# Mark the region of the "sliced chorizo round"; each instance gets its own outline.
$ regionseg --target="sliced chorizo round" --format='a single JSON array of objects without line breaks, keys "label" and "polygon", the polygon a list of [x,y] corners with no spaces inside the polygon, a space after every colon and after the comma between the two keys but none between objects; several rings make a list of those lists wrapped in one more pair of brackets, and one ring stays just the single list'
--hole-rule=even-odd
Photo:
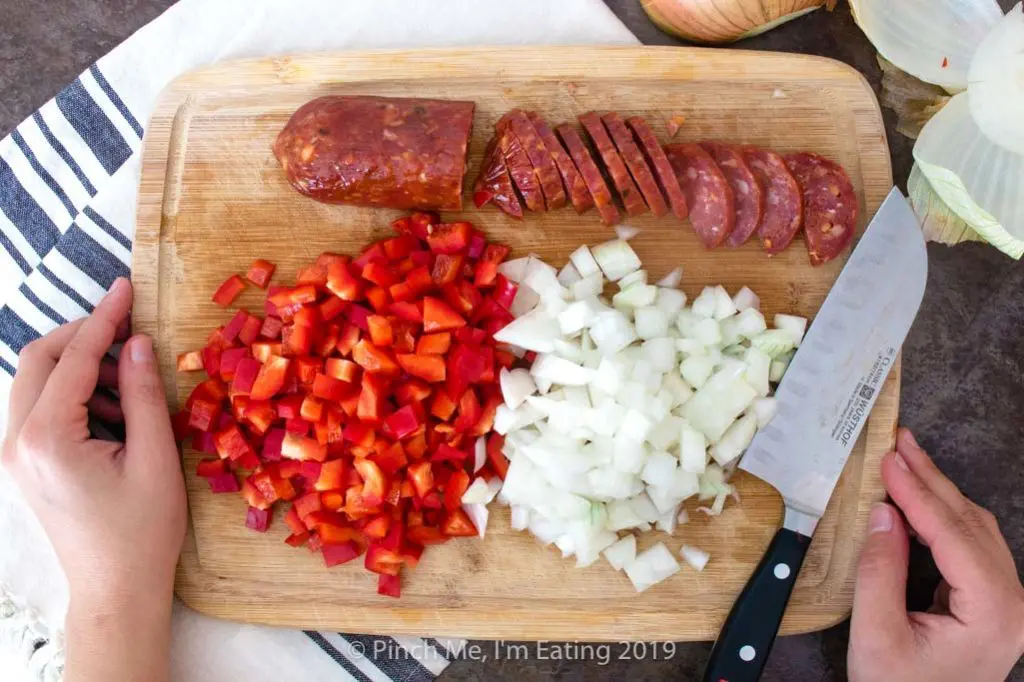
[{"label": "sliced chorizo round", "polygon": [[621,220],[621,215],[614,203],[612,195],[600,171],[583,141],[575,129],[570,124],[562,124],[556,127],[556,131],[563,142],[572,159],[583,178],[590,192],[603,223],[609,226],[618,224]]},{"label": "sliced chorizo round", "polygon": [[479,208],[492,201],[505,213],[517,219],[523,219],[523,208],[514,188],[503,157],[498,147],[498,141],[495,136],[488,143],[481,166],[480,172],[474,184],[474,204]]},{"label": "sliced chorizo round", "polygon": [[501,118],[496,125],[496,132],[498,139],[498,147],[504,158],[506,166],[516,188],[520,193],[527,209],[537,212],[542,212],[546,210],[543,192],[533,166],[521,142],[512,129],[507,115]]},{"label": "sliced chorizo round", "polygon": [[716,141],[700,142],[701,147],[710,154],[724,174],[733,192],[736,214],[734,227],[725,242],[730,246],[737,247],[742,245],[753,235],[762,219],[763,207],[763,192],[760,184],[739,150],[731,145]]},{"label": "sliced chorizo round", "polygon": [[534,170],[543,193],[546,206],[548,210],[555,210],[564,206],[566,202],[566,197],[558,170],[550,153],[535,127],[525,112],[519,109],[512,109],[505,116],[512,131],[518,139],[524,150]]},{"label": "sliced chorizo round", "polygon": [[425,99],[366,96],[327,96],[310,101],[296,110],[273,144],[273,150],[291,185],[303,195],[326,203],[422,210],[461,210],[463,177],[466,171],[466,155],[475,106],[473,102]]},{"label": "sliced chorizo round", "polygon": [[550,127],[544,119],[534,112],[528,112],[528,116],[555,163],[561,176],[568,197],[577,213],[581,214],[594,206],[594,201],[583,178],[572,159],[559,141]]},{"label": "sliced chorizo round", "polygon": [[799,185],[787,167],[782,157],[773,151],[751,146],[742,149],[749,166],[760,181],[764,191],[764,210],[757,231],[765,251],[770,254],[778,253],[787,248],[800,229],[803,223],[803,200]]},{"label": "sliced chorizo round", "polygon": [[622,201],[626,214],[632,218],[647,212],[648,208],[636,185],[633,181],[625,164],[608,134],[598,113],[592,111],[579,116],[579,121],[591,139]]},{"label": "sliced chorizo round", "polygon": [[626,122],[634,133],[650,165],[653,169],[661,189],[667,198],[673,214],[677,218],[682,220],[687,218],[688,210],[686,199],[672,166],[653,131],[643,118],[638,116],[628,118]]},{"label": "sliced chorizo round", "polygon": [[803,227],[811,264],[817,266],[835,259],[850,245],[855,232],[858,212],[857,197],[851,181],[842,166],[820,155],[805,152],[787,155],[784,160],[801,189],[804,207]]},{"label": "sliced chorizo round", "polygon": [[735,224],[735,202],[730,185],[714,160],[702,147],[694,143],[666,145],[664,150],[674,170],[686,197],[691,225],[706,248],[713,248],[720,245],[727,239]]},{"label": "sliced chorizo round", "polygon": [[611,111],[600,118],[604,124],[628,170],[654,216],[663,218],[668,212],[668,206],[642,153],[634,141],[631,133],[617,113]]}]

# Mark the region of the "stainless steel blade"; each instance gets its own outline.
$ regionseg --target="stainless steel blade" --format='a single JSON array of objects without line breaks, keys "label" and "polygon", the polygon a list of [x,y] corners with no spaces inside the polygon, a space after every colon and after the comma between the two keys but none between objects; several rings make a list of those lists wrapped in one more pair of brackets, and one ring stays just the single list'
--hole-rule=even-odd
[{"label": "stainless steel blade", "polygon": [[898,189],[894,188],[877,212],[812,323],[776,393],[778,414],[753,440],[739,467],[773,485],[784,497],[787,508],[786,526],[810,536],[823,513],[836,483],[920,306],[926,284],[927,256],[922,232],[910,207]]}]

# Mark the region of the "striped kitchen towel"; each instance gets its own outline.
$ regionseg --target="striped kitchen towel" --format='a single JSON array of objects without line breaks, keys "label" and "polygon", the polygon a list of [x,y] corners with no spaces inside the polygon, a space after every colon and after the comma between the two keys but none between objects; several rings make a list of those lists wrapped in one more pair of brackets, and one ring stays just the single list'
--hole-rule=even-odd
[{"label": "striped kitchen towel", "polygon": [[[176,76],[195,67],[227,59],[326,50],[520,44],[636,44],[636,40],[600,0],[520,0],[514,4],[495,0],[376,0],[372,2],[289,0],[182,0],[83,73],[0,142],[0,434],[5,427],[10,385],[23,346],[63,323],[88,314],[116,277],[129,275],[140,150],[146,122],[159,91]],[[461,642],[405,637],[385,638],[243,626],[209,619],[178,605],[174,613],[173,679],[210,681],[227,680],[424,680],[438,675],[458,653]],[[62,658],[60,628],[68,604],[65,582],[49,546],[7,476],[0,471],[0,536],[6,539],[0,557],[0,669],[11,672],[10,651],[23,659],[24,679],[59,679]]]}]

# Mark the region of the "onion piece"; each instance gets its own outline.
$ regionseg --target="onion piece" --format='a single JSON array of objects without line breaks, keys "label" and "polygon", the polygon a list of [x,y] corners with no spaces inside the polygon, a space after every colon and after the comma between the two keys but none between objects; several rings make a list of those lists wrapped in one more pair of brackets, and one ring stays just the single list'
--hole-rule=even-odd
[{"label": "onion piece", "polygon": [[850,5],[855,20],[881,55],[901,69],[920,79],[955,92],[968,87],[968,72],[972,57],[987,34],[1003,17],[1002,11],[995,0],[860,0],[851,0]]},{"label": "onion piece", "polygon": [[616,282],[641,267],[640,259],[626,241],[619,239],[600,244],[592,249],[593,256],[607,279]]},{"label": "onion piece", "polygon": [[637,555],[635,559],[624,567],[625,572],[638,592],[642,592],[656,584],[679,572],[680,566],[671,553],[663,543],[658,543],[647,550]]},{"label": "onion piece", "polygon": [[585,278],[600,272],[600,268],[591,251],[587,245],[582,245],[570,255],[570,261],[574,266],[580,275]]},{"label": "onion piece", "polygon": [[627,565],[633,562],[636,558],[636,537],[630,534],[623,537],[608,547],[603,550],[603,554],[613,568],[621,571]]},{"label": "onion piece", "polygon": [[477,529],[479,537],[485,537],[489,515],[489,511],[486,504],[463,504],[462,508]]},{"label": "onion piece", "polygon": [[497,271],[513,283],[520,284],[525,277],[527,266],[532,257],[527,256],[511,260],[505,261],[498,265]]},{"label": "onion piece", "polygon": [[706,552],[696,547],[688,545],[683,545],[680,550],[680,554],[684,561],[693,568],[698,571],[703,571],[710,559],[710,555]]},{"label": "onion piece", "polygon": [[620,240],[628,241],[638,235],[642,230],[636,227],[620,224],[615,227],[616,234]]},{"label": "onion piece", "polygon": [[760,299],[757,294],[753,292],[749,287],[743,286],[732,298],[733,304],[737,311],[741,312],[748,309],[752,309],[759,310],[760,306]]},{"label": "onion piece", "polygon": [[981,131],[970,112],[969,93],[963,93],[954,97],[924,128],[914,147],[914,158],[933,189],[949,207],[989,243],[1014,258],[1019,259],[1024,255],[1024,201],[1019,200],[1021,189],[1024,185],[1024,155],[1016,154],[991,140]]},{"label": "onion piece", "polygon": [[483,467],[486,462],[486,436],[480,436],[474,444],[474,464],[473,473],[476,474]]},{"label": "onion piece", "polygon": [[672,289],[674,289],[678,287],[682,280],[683,274],[683,268],[680,265],[668,273],[662,279],[657,282],[657,286]]},{"label": "onion piece", "polygon": [[979,128],[992,140],[1018,155],[1024,154],[1024,131],[1021,124],[1024,119],[1024,8],[1019,2],[995,27],[983,40],[974,54],[968,73],[968,98],[972,115]]}]

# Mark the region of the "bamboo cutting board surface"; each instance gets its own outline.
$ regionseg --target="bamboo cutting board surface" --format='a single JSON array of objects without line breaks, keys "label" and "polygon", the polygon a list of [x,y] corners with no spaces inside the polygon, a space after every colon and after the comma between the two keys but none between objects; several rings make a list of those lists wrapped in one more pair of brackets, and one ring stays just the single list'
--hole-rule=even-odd
[{"label": "bamboo cutting board surface", "polygon": [[[467,182],[472,181],[495,120],[513,106],[539,111],[554,125],[594,108],[644,116],[667,143],[666,118],[682,114],[687,120],[675,141],[715,138],[762,145],[783,152],[811,149],[843,163],[859,195],[862,231],[892,185],[885,133],[876,100],[866,81],[848,66],[821,58],[769,53],[673,48],[583,48],[579,47],[328,54],[228,63],[185,74],[164,90],[146,133],[133,268],[135,329],[154,335],[172,409],[182,404],[201,373],[176,375],[175,354],[201,347],[209,330],[231,316],[209,300],[216,285],[260,256],[275,261],[282,282],[324,250],[351,252],[388,234],[395,211],[323,205],[290,190],[269,146],[298,105],[325,94],[364,94],[465,99],[477,102]],[[674,552],[685,542],[709,550],[713,559],[702,574],[689,569],[640,595],[604,561],[582,570],[527,535],[510,530],[508,510],[494,503],[486,540],[460,540],[428,549],[419,567],[404,577],[400,601],[376,595],[376,576],[355,565],[326,569],[320,556],[287,546],[280,511],[265,535],[244,529],[245,503],[238,495],[212,495],[193,472],[198,455],[188,447],[183,453],[192,521],[178,572],[177,593],[187,604],[205,613],[235,620],[344,631],[505,639],[642,640],[712,639],[781,521],[782,499],[767,485],[742,473],[736,479],[742,504],[729,503],[720,518],[707,519],[688,502],[692,520],[670,537],[658,532],[643,535],[641,548],[664,540]],[[851,605],[856,560],[871,503],[883,497],[878,462],[892,444],[898,404],[898,370],[887,381],[815,537],[781,630],[786,634],[820,629],[845,618]],[[760,294],[766,314],[784,311],[814,316],[843,263],[811,268],[802,242],[770,259],[754,244],[705,252],[686,223],[646,216],[629,222],[644,230],[632,243],[655,279],[683,264],[685,292],[692,298],[704,284],[722,283],[733,292],[745,284]],[[580,217],[569,209],[512,222],[490,206],[475,211],[471,206],[456,217],[472,221],[494,240],[512,245],[514,257],[534,252],[559,266],[580,243],[595,244],[615,236],[592,212]],[[261,311],[261,292],[251,287],[236,303]]]}]

